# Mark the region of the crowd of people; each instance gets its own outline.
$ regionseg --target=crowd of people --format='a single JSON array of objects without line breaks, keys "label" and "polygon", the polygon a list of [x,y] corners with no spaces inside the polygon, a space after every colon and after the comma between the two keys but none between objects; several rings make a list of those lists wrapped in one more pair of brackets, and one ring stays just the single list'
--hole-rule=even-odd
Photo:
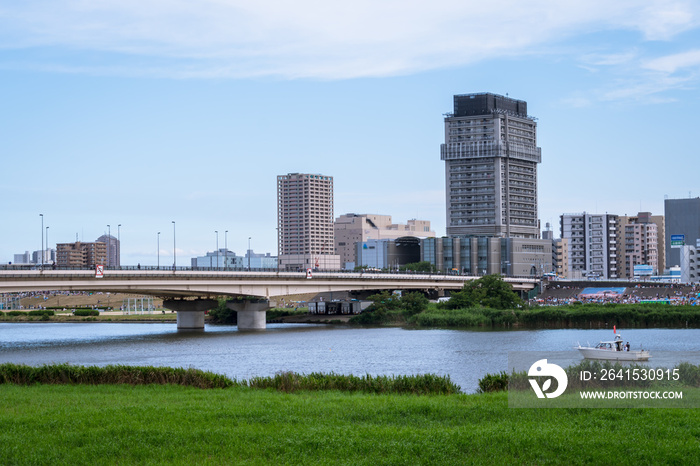
[{"label": "crowd of people", "polygon": [[621,303],[660,302],[672,305],[693,305],[700,304],[700,286],[696,285],[668,284],[637,284],[631,287],[584,287],[579,285],[552,283],[546,284],[541,294],[532,300],[535,304],[546,305],[559,305],[572,304],[576,302],[587,303]]}]

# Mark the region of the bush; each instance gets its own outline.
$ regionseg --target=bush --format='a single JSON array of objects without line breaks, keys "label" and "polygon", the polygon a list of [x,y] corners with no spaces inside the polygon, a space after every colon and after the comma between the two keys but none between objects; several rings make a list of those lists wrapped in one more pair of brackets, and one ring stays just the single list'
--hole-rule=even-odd
[{"label": "bush", "polygon": [[98,310],[88,309],[77,309],[72,313],[76,316],[99,316],[99,312]]},{"label": "bush", "polygon": [[54,316],[55,312],[52,310],[31,310],[33,311],[28,311],[27,315],[34,316]]},{"label": "bush", "polygon": [[488,374],[479,380],[477,393],[488,393],[500,391],[507,391],[508,388],[509,378],[508,374],[503,370],[500,374]]},{"label": "bush", "polygon": [[[219,299],[217,308],[211,310],[208,314],[210,318],[213,323],[231,325],[237,325],[237,312],[233,310],[228,308],[226,305],[227,299]],[[267,315],[268,319],[272,318],[268,313]]]}]

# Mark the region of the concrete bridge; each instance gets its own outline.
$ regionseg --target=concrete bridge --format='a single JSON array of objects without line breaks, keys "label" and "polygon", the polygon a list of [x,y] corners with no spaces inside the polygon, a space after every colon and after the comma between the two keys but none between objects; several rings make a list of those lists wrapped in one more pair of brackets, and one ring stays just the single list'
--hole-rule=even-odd
[{"label": "concrete bridge", "polygon": [[[238,329],[264,329],[266,324],[265,312],[269,307],[269,300],[276,297],[297,294],[344,291],[364,291],[399,290],[432,292],[442,296],[446,290],[460,290],[466,282],[480,277],[470,276],[427,274],[314,272],[309,274],[301,272],[265,272],[166,270],[108,270],[100,274],[87,270],[0,270],[0,293],[50,291],[80,291],[126,293],[157,296],[164,300],[164,307],[176,311],[178,329],[204,329],[204,312],[218,306],[218,297],[256,297],[260,299],[247,301],[233,300],[226,303],[229,308],[238,312]],[[504,278],[517,291],[529,291],[537,285],[537,278]]]}]

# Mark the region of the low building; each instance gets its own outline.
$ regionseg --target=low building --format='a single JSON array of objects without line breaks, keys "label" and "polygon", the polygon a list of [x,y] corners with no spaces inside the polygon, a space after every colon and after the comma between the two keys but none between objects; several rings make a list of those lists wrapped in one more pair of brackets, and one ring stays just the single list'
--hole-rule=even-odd
[{"label": "low building", "polygon": [[235,254],[236,253],[223,248],[216,251],[206,252],[204,256],[200,256],[191,258],[191,265],[193,268],[234,269],[240,269],[244,268],[244,258]]},{"label": "low building", "polygon": [[541,276],[546,273],[552,273],[552,240],[516,238],[479,237],[442,237],[421,239],[421,261],[427,261],[434,265],[438,271],[449,273],[458,273],[468,275],[480,275],[497,274],[511,276]]},{"label": "low building", "polygon": [[191,266],[194,268],[241,270],[250,269],[254,270],[261,269],[276,270],[278,265],[277,256],[273,256],[269,253],[255,253],[251,250],[247,251],[246,256],[239,256],[234,252],[223,248],[216,251],[206,252],[205,256],[200,256],[191,258]]},{"label": "low building", "polygon": [[368,241],[355,243],[357,261],[355,266],[369,268],[397,270],[403,266],[420,261],[421,239],[408,236],[395,239],[369,240]]},{"label": "low building", "polygon": [[355,264],[361,265],[356,255],[356,244],[366,242],[370,240],[391,240],[406,237],[435,237],[435,232],[431,230],[430,221],[413,219],[404,224],[398,224],[392,223],[392,217],[388,215],[366,214],[360,214],[348,213],[335,219],[334,225],[335,253],[340,256],[340,263],[345,268],[353,268]]}]

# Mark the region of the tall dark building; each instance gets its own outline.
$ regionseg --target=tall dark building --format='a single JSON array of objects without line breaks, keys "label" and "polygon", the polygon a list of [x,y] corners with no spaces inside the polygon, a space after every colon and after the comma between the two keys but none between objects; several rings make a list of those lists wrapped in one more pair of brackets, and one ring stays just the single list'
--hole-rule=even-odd
[{"label": "tall dark building", "polygon": [[454,110],[445,116],[445,143],[441,145],[441,159],[445,161],[447,220],[447,236],[466,235],[539,239],[537,184],[537,164],[541,162],[541,149],[537,147],[535,119],[527,115],[527,102],[489,93],[454,95]]},{"label": "tall dark building", "polygon": [[680,266],[680,246],[677,244],[672,244],[672,240],[676,237],[683,235],[684,244],[695,247],[700,236],[700,198],[696,198],[678,199],[666,199],[664,204],[665,230],[666,267]]}]

